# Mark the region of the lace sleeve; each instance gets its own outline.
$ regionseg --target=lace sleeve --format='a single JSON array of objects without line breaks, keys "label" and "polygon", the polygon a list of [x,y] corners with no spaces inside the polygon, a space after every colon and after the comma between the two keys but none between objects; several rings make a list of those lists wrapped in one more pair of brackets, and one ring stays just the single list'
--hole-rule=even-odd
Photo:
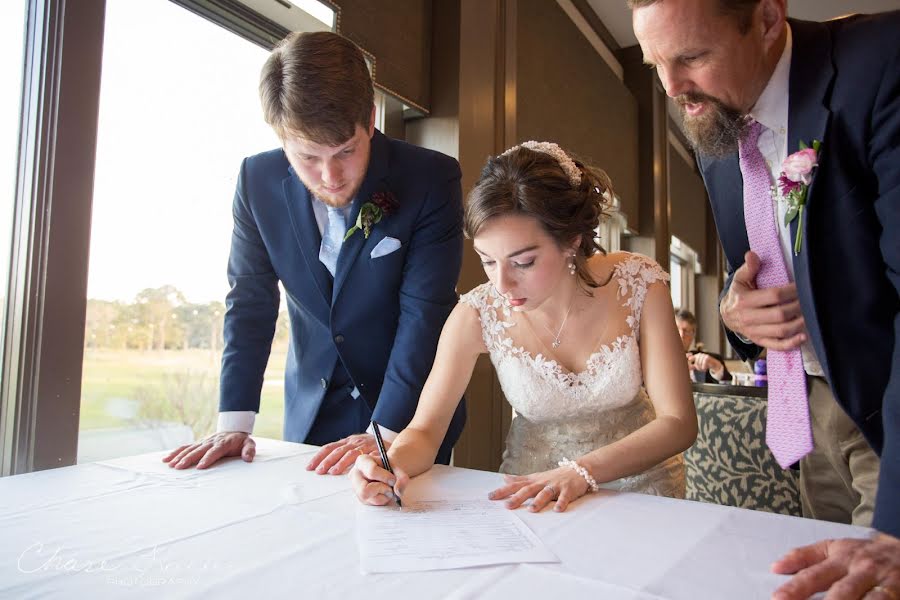
[{"label": "lace sleeve", "polygon": [[668,282],[670,278],[669,274],[664,271],[658,263],[645,256],[633,254],[615,266],[615,278],[619,287],[618,292],[619,298],[625,298],[623,305],[630,309],[631,313],[627,318],[628,324],[634,333],[635,337],[639,340],[641,314],[648,287],[657,282]]},{"label": "lace sleeve", "polygon": [[489,282],[478,286],[466,293],[460,296],[459,303],[464,303],[474,308],[478,312],[481,325],[482,334],[484,341],[489,349],[490,340],[489,333],[485,325],[485,320],[484,315],[490,308],[488,299],[489,289]]},{"label": "lace sleeve", "polygon": [[487,289],[488,284],[482,284],[477,286],[468,292],[460,296],[458,302],[467,304],[478,310],[480,314],[487,306]]},{"label": "lace sleeve", "polygon": [[484,343],[489,350],[501,341],[504,336],[505,329],[511,325],[500,316],[500,312],[508,317],[508,307],[503,303],[502,299],[490,283],[487,282],[476,287],[460,297],[459,302],[468,304],[478,311]]}]

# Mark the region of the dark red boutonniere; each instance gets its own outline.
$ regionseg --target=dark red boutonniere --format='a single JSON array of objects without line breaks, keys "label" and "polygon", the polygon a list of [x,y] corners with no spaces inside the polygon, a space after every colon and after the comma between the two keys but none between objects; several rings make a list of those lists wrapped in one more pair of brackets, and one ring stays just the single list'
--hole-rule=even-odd
[{"label": "dark red boutonniere", "polygon": [[808,147],[806,143],[801,141],[799,151],[787,157],[782,166],[783,170],[778,181],[781,189],[781,193],[787,202],[788,206],[784,221],[786,228],[795,218],[799,219],[793,250],[795,255],[799,254],[802,242],[802,218],[809,188],[815,171],[818,166],[818,156],[821,145],[821,141],[813,140],[812,147]]},{"label": "dark red boutonniere", "polygon": [[384,216],[388,216],[395,211],[399,204],[394,195],[390,191],[374,192],[368,201],[362,205],[355,224],[347,232],[344,238],[345,241],[358,230],[362,229],[366,239],[369,237],[372,227],[381,221]]}]

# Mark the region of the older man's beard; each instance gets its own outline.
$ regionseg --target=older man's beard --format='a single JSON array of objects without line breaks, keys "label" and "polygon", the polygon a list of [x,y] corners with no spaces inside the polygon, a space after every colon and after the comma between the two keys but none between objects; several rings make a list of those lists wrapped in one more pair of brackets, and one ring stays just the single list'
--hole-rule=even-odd
[{"label": "older man's beard", "polygon": [[[682,130],[695,150],[700,154],[716,158],[721,158],[732,154],[737,151],[741,134],[746,126],[747,119],[744,115],[713,97],[697,93],[679,95],[675,100],[682,115]],[[705,110],[698,116],[691,116],[686,113],[685,104],[702,103],[708,104]]]}]

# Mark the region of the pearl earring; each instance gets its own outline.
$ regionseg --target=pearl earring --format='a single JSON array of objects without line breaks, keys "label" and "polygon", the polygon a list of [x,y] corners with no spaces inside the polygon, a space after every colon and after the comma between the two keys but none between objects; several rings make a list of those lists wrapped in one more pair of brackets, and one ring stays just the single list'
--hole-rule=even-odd
[{"label": "pearl earring", "polygon": [[575,275],[576,273],[576,266],[575,253],[570,254],[570,261],[568,267],[570,275]]}]

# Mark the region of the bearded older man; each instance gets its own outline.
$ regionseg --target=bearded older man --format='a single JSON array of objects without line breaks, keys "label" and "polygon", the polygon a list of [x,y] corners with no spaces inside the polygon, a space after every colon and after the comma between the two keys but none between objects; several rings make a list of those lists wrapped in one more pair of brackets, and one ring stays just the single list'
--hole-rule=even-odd
[{"label": "bearded older man", "polygon": [[808,516],[866,524],[881,455],[873,524],[881,533],[869,540],[827,541],[792,552],[772,566],[777,573],[798,573],[776,593],[776,598],[804,598],[831,587],[828,597],[900,600],[900,467],[900,351],[896,343],[900,329],[900,132],[900,12],[846,18],[826,23],[786,20],[786,0],[630,0],[635,31],[647,63],[654,66],[667,93],[682,109],[685,133],[696,150],[729,266],[729,278],[719,307],[731,343],[743,358],[753,358],[767,348],[769,384],[768,444],[784,468],[800,460],[803,509]]}]

